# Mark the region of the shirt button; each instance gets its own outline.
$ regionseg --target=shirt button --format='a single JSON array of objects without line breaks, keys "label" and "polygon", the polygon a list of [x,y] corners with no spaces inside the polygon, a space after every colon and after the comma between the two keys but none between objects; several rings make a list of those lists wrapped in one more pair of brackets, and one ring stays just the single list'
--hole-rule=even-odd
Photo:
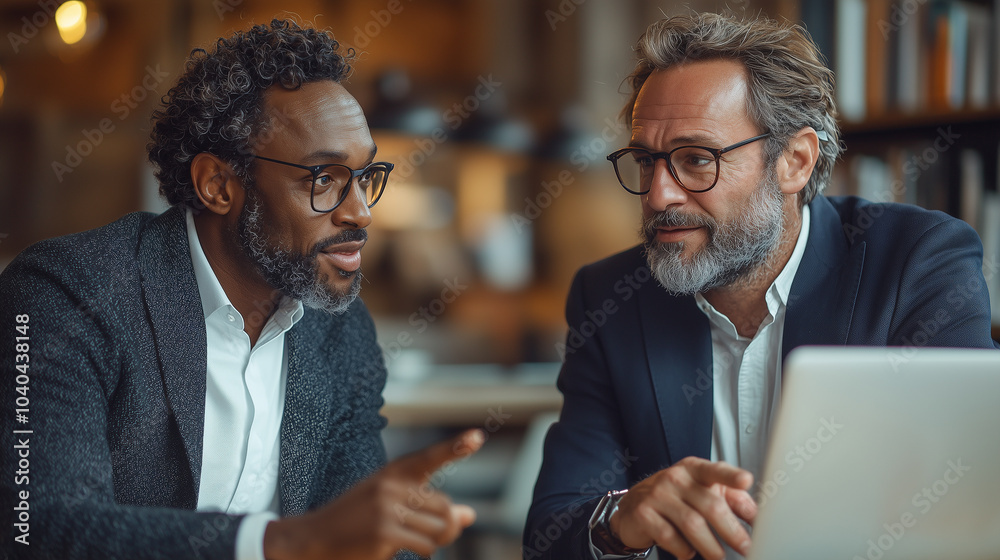
[{"label": "shirt button", "polygon": [[747,425],[745,429],[746,433],[748,434],[752,434],[754,431],[754,426],[752,425]]},{"label": "shirt button", "polygon": [[227,317],[230,322],[234,322],[235,320],[235,319],[234,315],[230,314],[228,314]]}]

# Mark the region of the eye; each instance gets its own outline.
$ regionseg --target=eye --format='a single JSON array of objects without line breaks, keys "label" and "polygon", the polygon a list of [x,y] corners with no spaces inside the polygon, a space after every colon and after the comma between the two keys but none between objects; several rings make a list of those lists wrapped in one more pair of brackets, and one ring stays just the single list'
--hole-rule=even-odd
[{"label": "eye", "polygon": [[364,171],[358,178],[359,184],[363,187],[367,187],[372,181],[374,171],[370,168]]},{"label": "eye", "polygon": [[677,166],[683,167],[692,171],[713,168],[716,160],[714,154],[702,148],[694,147],[684,147],[675,152],[672,157],[673,162]]},{"label": "eye", "polygon": [[331,174],[327,173],[324,173],[316,177],[314,181],[314,188],[316,192],[324,192],[335,186],[335,180]]},{"label": "eye", "polygon": [[652,168],[655,164],[655,159],[649,154],[645,152],[632,152],[633,157],[635,161],[640,167],[645,168]]},{"label": "eye", "polygon": [[702,154],[691,154],[685,157],[684,165],[695,167],[709,165],[714,163],[714,158],[708,157]]}]

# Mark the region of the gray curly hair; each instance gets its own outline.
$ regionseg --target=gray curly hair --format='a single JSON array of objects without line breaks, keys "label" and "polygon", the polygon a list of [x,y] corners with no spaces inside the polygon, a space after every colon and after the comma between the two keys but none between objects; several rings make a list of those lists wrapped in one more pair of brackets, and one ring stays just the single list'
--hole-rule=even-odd
[{"label": "gray curly hair", "polygon": [[339,43],[325,32],[301,27],[293,21],[275,19],[268,25],[259,25],[218,40],[211,54],[202,49],[193,50],[181,78],[162,100],[163,107],[152,114],[154,122],[147,156],[157,169],[156,176],[160,183],[160,192],[170,204],[195,207],[199,204],[190,178],[190,164],[195,155],[205,152],[213,154],[229,164],[246,185],[252,185],[251,165],[254,139],[265,130],[262,102],[264,90],[275,84],[292,91],[305,83],[329,79],[340,83],[350,72],[354,51],[349,49],[345,55],[338,53]]},{"label": "gray curly hair", "polygon": [[653,71],[695,61],[718,59],[730,59],[740,62],[747,69],[749,90],[748,111],[755,124],[771,134],[766,143],[765,151],[769,165],[773,165],[793,135],[808,125],[820,134],[820,153],[811,177],[799,196],[800,205],[806,205],[829,184],[835,162],[842,151],[834,99],[834,74],[824,63],[820,53],[802,26],[779,22],[763,17],[740,19],[730,14],[698,13],[662,19],[649,26],[636,44],[637,66],[626,80],[631,86],[631,97],[621,113],[627,125],[631,126],[632,114],[639,90]]}]

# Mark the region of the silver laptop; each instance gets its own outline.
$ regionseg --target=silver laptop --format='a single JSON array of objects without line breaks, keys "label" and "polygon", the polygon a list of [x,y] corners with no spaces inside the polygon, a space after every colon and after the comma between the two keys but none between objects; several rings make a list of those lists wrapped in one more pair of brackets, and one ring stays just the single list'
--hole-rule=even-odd
[{"label": "silver laptop", "polygon": [[750,560],[938,560],[1000,559],[1000,350],[804,347],[791,352],[784,366],[782,400],[772,437],[763,478],[759,482],[760,507],[754,530]]}]

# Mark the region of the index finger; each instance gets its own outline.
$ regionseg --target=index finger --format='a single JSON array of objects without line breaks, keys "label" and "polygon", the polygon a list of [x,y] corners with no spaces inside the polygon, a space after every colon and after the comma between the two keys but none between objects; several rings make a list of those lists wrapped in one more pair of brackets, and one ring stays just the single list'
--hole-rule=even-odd
[{"label": "index finger", "polygon": [[403,457],[393,462],[390,466],[411,478],[421,483],[426,482],[433,473],[448,463],[468,456],[478,451],[485,441],[485,437],[482,431],[478,429],[472,429],[464,432],[454,437]]},{"label": "index finger", "polygon": [[748,471],[724,462],[715,462],[705,461],[692,464],[690,471],[692,478],[704,486],[710,486],[714,484],[721,484],[725,486],[741,490],[748,490],[753,484],[753,475]]}]

